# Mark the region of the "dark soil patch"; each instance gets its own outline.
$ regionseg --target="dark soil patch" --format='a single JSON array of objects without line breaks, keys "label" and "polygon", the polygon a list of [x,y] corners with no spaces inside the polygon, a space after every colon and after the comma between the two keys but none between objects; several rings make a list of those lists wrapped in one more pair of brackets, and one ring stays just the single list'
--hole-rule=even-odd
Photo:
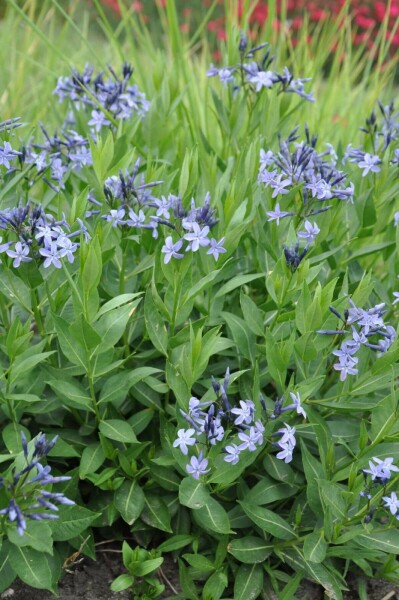
[{"label": "dark soil patch", "polygon": [[[119,552],[114,550],[98,553],[97,562],[86,558],[78,564],[74,565],[59,584],[59,600],[131,600],[132,596],[129,590],[117,593],[110,592],[110,585],[115,578],[125,571]],[[19,581],[15,581],[8,590],[0,594],[0,600],[54,600],[54,595],[46,591],[34,589]],[[364,583],[368,600],[399,600],[399,586],[381,580],[371,579]],[[165,584],[165,591],[160,600],[167,600],[180,591],[177,566],[172,560],[165,556],[165,561],[159,573],[160,580]],[[328,598],[321,587],[311,581],[304,581],[294,597],[301,600],[324,600]],[[343,594],[344,600],[359,600],[358,582],[354,577],[350,582],[351,590]],[[271,596],[269,600],[278,600],[277,596]]]}]

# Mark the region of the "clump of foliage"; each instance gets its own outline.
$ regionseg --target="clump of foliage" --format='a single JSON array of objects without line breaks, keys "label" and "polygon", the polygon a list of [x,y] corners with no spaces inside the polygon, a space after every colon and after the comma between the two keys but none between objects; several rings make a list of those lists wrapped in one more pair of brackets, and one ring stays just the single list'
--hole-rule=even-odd
[{"label": "clump of foliage", "polygon": [[[391,99],[393,64],[378,70],[364,53],[354,55],[350,66],[334,57],[327,80],[319,76],[328,57],[329,28],[320,37],[317,55],[303,43],[290,55],[283,34],[275,51],[264,41],[252,44],[232,20],[223,68],[211,66],[203,38],[204,52],[189,56],[202,31],[187,45],[180,34],[174,2],[167,2],[167,51],[160,50],[129,11],[123,11],[120,30],[113,32],[99,4],[98,15],[109,41],[94,36],[65,63],[61,38],[47,29],[44,11],[33,21],[13,1],[2,25],[30,28],[23,32],[27,44],[40,33],[50,67],[39,81],[40,101],[16,93],[29,85],[31,65],[21,67],[22,81],[8,74],[10,99],[2,106],[0,158],[0,400],[2,476],[0,480],[0,592],[18,577],[32,586],[54,591],[75,552],[94,557],[98,540],[119,539],[126,569],[113,583],[113,591],[131,588],[134,598],[157,598],[163,591],[160,568],[166,555],[177,563],[181,590],[176,598],[213,600],[224,597],[246,600],[273,591],[281,600],[293,598],[304,576],[318,582],[332,598],[342,598],[349,572],[398,582],[399,517],[397,396],[398,208],[399,116]],[[63,18],[66,31],[86,40],[73,19],[55,0],[47,5]]]}]

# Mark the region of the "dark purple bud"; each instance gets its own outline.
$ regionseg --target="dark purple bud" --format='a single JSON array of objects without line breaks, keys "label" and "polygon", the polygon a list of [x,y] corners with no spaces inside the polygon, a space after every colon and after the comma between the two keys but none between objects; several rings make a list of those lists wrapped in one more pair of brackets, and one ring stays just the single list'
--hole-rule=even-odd
[{"label": "dark purple bud", "polygon": [[330,311],[336,316],[340,319],[344,321],[344,320],[340,314],[334,307],[330,305],[329,308]]},{"label": "dark purple bud", "polygon": [[221,385],[220,387],[219,381],[218,383],[212,375],[212,385],[216,395],[218,395],[220,390]]},{"label": "dark purple bud", "polygon": [[266,404],[263,396],[262,395],[261,393],[260,395],[260,403],[263,410],[265,412],[267,411],[266,406]]},{"label": "dark purple bud", "polygon": [[225,393],[227,393],[227,389],[229,384],[230,376],[230,371],[228,366],[225,373],[225,375],[223,385],[223,386]]},{"label": "dark purple bud", "polygon": [[347,332],[343,330],[316,330],[316,333],[327,335],[346,334]]},{"label": "dark purple bud", "polygon": [[28,444],[27,439],[23,431],[20,432],[21,438],[22,446],[23,448],[23,452],[26,459],[28,456]]}]

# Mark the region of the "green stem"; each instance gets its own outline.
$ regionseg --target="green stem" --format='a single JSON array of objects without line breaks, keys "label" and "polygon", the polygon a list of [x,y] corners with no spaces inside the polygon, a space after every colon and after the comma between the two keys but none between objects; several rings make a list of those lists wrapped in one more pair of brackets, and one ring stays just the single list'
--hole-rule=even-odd
[{"label": "green stem", "polygon": [[93,378],[91,372],[88,372],[87,375],[88,379],[91,398],[92,400],[93,408],[95,412],[97,421],[100,422],[101,420],[101,415],[98,407],[95,393],[94,386]]},{"label": "green stem", "polygon": [[174,297],[172,317],[171,321],[170,334],[172,338],[175,332],[175,326],[178,308],[179,307],[180,291],[180,274],[175,272],[174,277]]},{"label": "green stem", "polygon": [[36,289],[31,289],[31,296],[32,308],[37,328],[42,338],[46,337],[45,336],[45,331],[43,323],[43,318],[41,312],[39,308],[39,301]]},{"label": "green stem", "polygon": [[125,278],[126,258],[125,252],[123,248],[124,247],[121,248],[122,252],[122,258],[119,276],[119,293],[124,295],[125,291]]}]

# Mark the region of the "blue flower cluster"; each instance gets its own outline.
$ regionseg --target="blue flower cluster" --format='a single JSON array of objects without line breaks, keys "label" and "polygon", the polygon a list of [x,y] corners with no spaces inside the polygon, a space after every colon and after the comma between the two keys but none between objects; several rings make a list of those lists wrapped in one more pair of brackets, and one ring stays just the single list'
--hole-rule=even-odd
[{"label": "blue flower cluster", "polygon": [[23,536],[27,527],[26,519],[38,521],[58,519],[58,514],[53,514],[59,510],[55,503],[74,506],[75,502],[67,498],[61,493],[49,491],[46,487],[61,482],[71,480],[69,476],[51,476],[51,467],[42,465],[40,461],[46,457],[57,441],[58,436],[54,437],[52,441],[47,441],[45,434],[40,434],[34,441],[33,452],[29,451],[27,440],[23,432],[21,432],[22,444],[26,465],[21,471],[17,472],[13,469],[9,477],[0,478],[0,488],[4,489],[8,505],[0,510],[0,514],[3,518],[8,517],[8,521],[16,524],[18,535]]},{"label": "blue flower cluster", "polygon": [[[210,68],[207,72],[208,77],[218,76],[222,84],[226,87],[231,84],[233,88],[233,93],[237,93],[240,87],[250,89],[252,92],[259,93],[265,88],[269,89],[278,85],[279,94],[283,92],[296,94],[308,101],[314,102],[313,94],[305,92],[305,84],[311,80],[310,78],[295,78],[286,66],[281,74],[270,69],[274,59],[270,54],[271,50],[268,43],[264,43],[255,47],[247,52],[247,41],[245,37],[241,35],[239,47],[240,57],[240,62],[235,66],[229,66],[221,68],[217,68],[212,64]],[[256,53],[267,48],[260,59],[257,61],[253,60]]]},{"label": "blue flower cluster", "polygon": [[14,117],[0,122],[0,130],[3,131],[8,132],[21,126],[22,126],[22,123],[18,122],[22,119],[19,117]]},{"label": "blue flower cluster", "polygon": [[[375,506],[370,506],[370,501],[372,498],[372,488],[375,486],[384,486],[384,492],[386,485],[390,479],[393,472],[399,472],[399,468],[392,464],[394,459],[392,457],[388,457],[383,460],[375,457],[369,461],[369,469],[362,469],[365,485],[364,490],[360,491],[360,496],[367,499],[369,511],[365,518],[365,522],[369,522],[372,520],[375,510]],[[390,513],[395,516],[398,521],[399,519],[399,501],[396,493],[392,492],[389,496],[384,496],[382,499],[385,508],[389,509]]]},{"label": "blue flower cluster", "polygon": [[[369,309],[363,309],[356,307],[352,300],[349,300],[351,308],[345,311],[345,315],[344,319],[332,306],[330,309],[336,316],[342,320],[345,326],[350,326],[352,337],[342,343],[340,349],[334,350],[333,354],[338,357],[338,362],[333,365],[335,370],[340,371],[340,380],[344,381],[348,375],[356,375],[358,371],[357,367],[358,359],[355,355],[363,345],[377,352],[377,358],[387,351],[395,340],[396,334],[395,329],[390,325],[386,325],[383,320],[385,303],[381,303]],[[336,335],[345,335],[350,332],[346,329],[332,331],[326,330],[319,330],[318,333]]]},{"label": "blue flower cluster", "polygon": [[0,165],[4,166],[7,170],[11,168],[10,161],[15,160],[21,153],[13,149],[10,143],[6,141],[3,142],[3,147],[0,146]]},{"label": "blue flower cluster", "polygon": [[[382,156],[391,144],[399,139],[399,112],[395,112],[393,100],[389,105],[384,105],[380,102],[378,102],[380,118],[380,122],[376,114],[373,110],[370,117],[366,119],[365,125],[359,129],[365,133],[372,147],[372,152],[365,151],[362,146],[354,148],[349,144],[344,155],[343,162],[348,161],[357,164],[362,171],[362,176],[364,177],[371,172],[377,173],[381,170]],[[395,148],[391,164],[399,164],[399,149]]]},{"label": "blue flower cluster", "polygon": [[380,165],[382,162],[381,158],[377,155],[368,153],[363,151],[361,147],[356,148],[352,148],[351,143],[347,148],[344,156],[343,161],[348,160],[349,162],[356,163],[362,170],[362,176],[364,177],[370,172],[376,173],[380,171]]},{"label": "blue flower cluster", "polygon": [[[140,183],[136,183],[140,166],[138,159],[131,174],[127,171],[116,176],[109,177],[105,182],[104,193],[106,201],[110,208],[109,212],[101,216],[114,227],[123,226],[151,230],[153,238],[158,238],[158,229],[160,225],[164,225],[177,234],[174,242],[172,235],[166,237],[161,251],[164,255],[164,262],[168,263],[172,258],[180,259],[185,255],[179,252],[186,241],[185,251],[197,252],[201,247],[208,247],[207,254],[212,255],[216,261],[219,255],[226,252],[223,246],[224,238],[218,241],[208,237],[211,229],[219,222],[215,217],[215,210],[210,207],[210,194],[207,193],[202,206],[197,206],[193,198],[187,211],[183,205],[180,197],[172,194],[158,198],[152,195],[151,189],[161,184],[161,180],[145,184],[143,175]],[[88,200],[95,205],[101,208],[101,203],[90,193]],[[97,209],[89,211],[88,216],[102,212]]]},{"label": "blue flower cluster", "polygon": [[[209,472],[208,466],[209,460],[204,455],[205,449],[223,442],[224,461],[233,465],[238,463],[242,452],[247,451],[254,452],[264,445],[265,426],[262,418],[256,418],[254,401],[248,400],[239,400],[239,406],[231,408],[227,393],[230,376],[228,368],[222,384],[212,379],[213,389],[216,395],[216,402],[208,401],[202,402],[194,396],[189,400],[188,413],[180,409],[181,414],[191,427],[187,429],[182,428],[178,430],[176,439],[173,443],[173,447],[179,447],[182,453],[187,457],[190,447],[197,446],[203,447],[197,456],[192,456],[185,470],[196,479]],[[278,441],[271,444],[279,449],[276,457],[288,463],[292,460],[293,452],[296,444],[295,429],[285,424],[271,437],[281,437]],[[306,414],[301,404],[299,394],[289,392],[293,401],[289,406],[283,407],[284,397],[277,401],[270,418],[275,419],[285,412],[294,410],[306,418]],[[266,420],[268,416],[264,400],[261,396],[261,404]]]},{"label": "blue flower cluster", "polygon": [[122,70],[122,76],[118,77],[114,70],[109,65],[110,77],[105,78],[103,73],[94,74],[94,67],[86,65],[82,73],[74,69],[71,77],[59,77],[54,93],[59,97],[60,102],[66,99],[72,102],[75,108],[79,110],[88,107],[91,111],[91,118],[87,123],[92,126],[92,131],[99,132],[102,128],[111,126],[111,122],[108,117],[112,117],[113,120],[125,120],[131,118],[135,113],[142,117],[149,111],[150,103],[136,85],[128,85],[133,73],[133,68],[128,64],[124,64]]},{"label": "blue flower cluster", "polygon": [[32,206],[29,202],[25,207],[21,204],[17,207],[0,211],[0,228],[8,233],[8,238],[15,238],[0,244],[0,253],[6,253],[13,261],[13,267],[17,268],[23,263],[35,260],[43,260],[44,269],[52,265],[57,268],[62,268],[61,259],[66,258],[71,264],[74,260],[74,255],[80,244],[72,240],[82,233],[87,241],[91,237],[82,221],[78,219],[80,228],[72,232],[68,223],[65,219],[57,220],[51,215],[46,213],[41,205]]},{"label": "blue flower cluster", "polygon": [[[301,197],[302,202],[299,210],[281,210],[279,201],[276,203],[274,209],[266,212],[269,222],[274,221],[279,225],[280,219],[295,216],[304,221],[304,230],[298,232],[298,241],[289,248],[285,246],[284,251],[287,264],[293,271],[297,268],[320,232],[318,225],[308,219],[333,207],[331,204],[324,204],[334,199],[353,201],[354,187],[352,183],[346,184],[347,173],[336,169],[337,155],[331,144],[327,144],[327,148],[323,153],[316,152],[317,136],[311,136],[306,128],[306,141],[297,142],[298,137],[296,127],[285,141],[280,139],[279,152],[260,150],[260,166],[257,180],[266,187],[272,189],[272,198],[286,195],[293,191],[298,191]],[[300,250],[300,240],[307,242],[304,249]]]},{"label": "blue flower cluster", "polygon": [[[280,147],[279,152],[260,150],[260,166],[257,180],[266,187],[273,189],[272,198],[285,195],[294,190],[299,189],[302,195],[303,203],[299,214],[292,212],[280,210],[280,205],[276,204],[275,210],[267,213],[270,221],[276,220],[279,225],[279,219],[295,215],[305,219],[330,209],[331,205],[325,206],[320,204],[335,199],[353,201],[354,187],[352,183],[346,186],[347,173],[336,169],[337,155],[331,144],[327,144],[327,149],[322,153],[316,152],[317,136],[310,136],[308,129],[306,128],[306,141],[296,142],[299,138],[296,127],[286,140],[280,140]],[[306,231],[300,236],[309,241],[313,241],[319,230],[316,226],[309,223],[305,227]]]},{"label": "blue flower cluster", "polygon": [[33,178],[29,181],[31,186],[39,179],[43,179],[55,192],[65,189],[65,184],[67,177],[72,170],[79,170],[85,166],[92,166],[92,158],[88,140],[71,129],[63,130],[51,136],[41,124],[41,129],[45,138],[42,144],[31,140],[27,147],[23,147],[21,152],[20,159],[21,165],[30,164],[34,167],[35,171]]}]

